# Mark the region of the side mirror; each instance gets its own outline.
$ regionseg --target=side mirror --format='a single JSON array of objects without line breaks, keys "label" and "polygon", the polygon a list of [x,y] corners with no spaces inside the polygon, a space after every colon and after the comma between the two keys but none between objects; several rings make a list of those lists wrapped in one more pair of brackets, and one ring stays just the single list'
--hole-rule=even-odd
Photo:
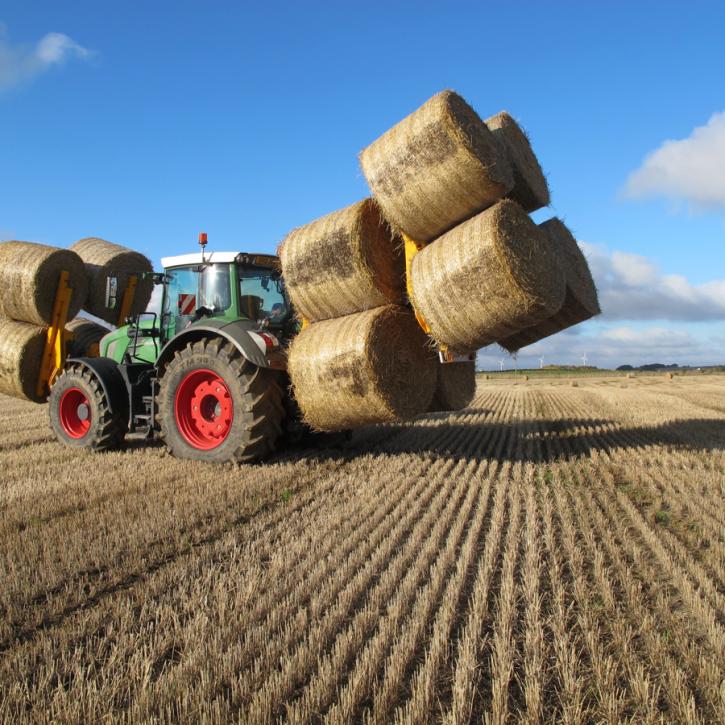
[{"label": "side mirror", "polygon": [[106,280],[105,305],[107,309],[113,309],[116,307],[118,292],[118,279],[114,276],[108,276]]}]

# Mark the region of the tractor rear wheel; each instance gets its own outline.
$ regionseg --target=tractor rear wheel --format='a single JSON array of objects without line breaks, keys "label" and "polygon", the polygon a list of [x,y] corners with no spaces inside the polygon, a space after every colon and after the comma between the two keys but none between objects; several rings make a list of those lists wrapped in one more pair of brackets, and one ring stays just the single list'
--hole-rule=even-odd
[{"label": "tractor rear wheel", "polygon": [[157,408],[161,434],[172,453],[177,457],[210,462],[251,462],[269,455],[274,449],[281,433],[284,417],[283,394],[278,374],[250,364],[232,344],[219,337],[189,343],[178,351],[167,365],[160,380]]},{"label": "tractor rear wheel", "polygon": [[114,416],[105,392],[98,378],[89,370],[78,364],[70,364],[59,376],[53,385],[48,399],[50,424],[58,440],[68,446],[88,448],[98,451],[113,449],[121,446],[127,431],[127,421]]}]

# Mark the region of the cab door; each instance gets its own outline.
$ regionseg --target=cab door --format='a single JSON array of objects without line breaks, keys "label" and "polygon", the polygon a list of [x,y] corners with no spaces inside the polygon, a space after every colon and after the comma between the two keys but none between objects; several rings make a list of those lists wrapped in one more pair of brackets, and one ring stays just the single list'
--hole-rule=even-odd
[{"label": "cab door", "polygon": [[164,342],[169,340],[190,324],[196,310],[200,305],[198,297],[199,289],[199,274],[198,267],[175,267],[166,271],[168,280],[165,291],[162,313],[161,328]]}]

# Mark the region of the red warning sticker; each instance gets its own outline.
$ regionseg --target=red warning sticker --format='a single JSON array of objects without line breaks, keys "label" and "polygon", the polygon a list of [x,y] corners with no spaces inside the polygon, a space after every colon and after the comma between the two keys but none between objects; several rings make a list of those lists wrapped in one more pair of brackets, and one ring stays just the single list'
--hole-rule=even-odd
[{"label": "red warning sticker", "polygon": [[193,294],[180,294],[178,298],[178,303],[179,313],[182,315],[189,315],[193,314],[196,308],[196,296]]}]

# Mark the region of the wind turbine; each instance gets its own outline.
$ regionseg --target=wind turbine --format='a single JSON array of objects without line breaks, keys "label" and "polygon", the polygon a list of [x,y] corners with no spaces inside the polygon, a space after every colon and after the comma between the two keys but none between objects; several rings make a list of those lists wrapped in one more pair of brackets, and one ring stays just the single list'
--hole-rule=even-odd
[{"label": "wind turbine", "polygon": [[500,369],[501,372],[503,372],[504,365],[505,361],[505,359],[499,359]]},{"label": "wind turbine", "polygon": [[544,363],[544,356],[542,356],[539,358],[540,364],[540,369],[543,369]]},{"label": "wind turbine", "polygon": [[587,365],[588,358],[586,353],[584,353],[581,358],[583,366],[586,367]]}]

